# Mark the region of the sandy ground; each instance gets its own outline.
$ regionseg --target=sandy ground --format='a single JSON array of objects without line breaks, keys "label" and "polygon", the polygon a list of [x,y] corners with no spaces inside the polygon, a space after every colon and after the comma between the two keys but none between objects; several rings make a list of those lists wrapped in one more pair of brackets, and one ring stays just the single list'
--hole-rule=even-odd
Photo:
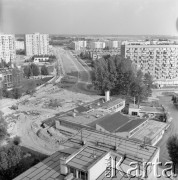
[{"label": "sandy ground", "polygon": [[[99,98],[97,95],[89,95],[87,92],[85,93],[78,91],[75,86],[69,90],[61,88],[59,88],[57,83],[61,83],[60,82],[61,77],[57,78],[53,78],[53,80],[45,86],[41,86],[32,96],[28,95],[23,96],[19,100],[7,99],[2,99],[0,102],[0,108],[3,113],[5,118],[8,123],[8,132],[13,136],[20,136],[22,141],[21,145],[25,146],[37,151],[42,152],[46,154],[50,154],[54,152],[54,148],[52,148],[46,143],[38,138],[35,133],[39,128],[41,121],[54,116],[58,113],[67,111],[77,106],[82,102],[89,102]],[[63,62],[63,66],[65,70],[69,73],[80,71],[72,60],[67,53],[61,50],[56,50],[56,53],[58,53],[59,63]],[[60,106],[56,108],[50,107],[49,104],[51,100],[56,100],[60,102]],[[10,107],[14,104],[18,104],[18,110],[11,110]],[[35,124],[36,129],[32,129],[34,124]]]}]

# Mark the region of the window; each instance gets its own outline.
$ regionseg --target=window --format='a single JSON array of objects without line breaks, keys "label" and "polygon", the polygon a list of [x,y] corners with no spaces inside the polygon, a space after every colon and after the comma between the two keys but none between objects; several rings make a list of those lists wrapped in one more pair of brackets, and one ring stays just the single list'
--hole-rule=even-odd
[{"label": "window", "polygon": [[132,112],[133,117],[134,116],[137,116],[139,114],[136,112]]}]

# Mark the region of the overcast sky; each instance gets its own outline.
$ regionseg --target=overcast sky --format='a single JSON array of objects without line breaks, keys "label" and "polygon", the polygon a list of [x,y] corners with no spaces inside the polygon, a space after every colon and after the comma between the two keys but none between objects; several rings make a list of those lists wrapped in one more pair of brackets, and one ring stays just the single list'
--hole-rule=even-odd
[{"label": "overcast sky", "polygon": [[6,33],[28,33],[37,32],[55,34],[105,34],[128,35],[178,35],[178,26],[176,29],[176,24],[178,24],[178,0],[0,0],[0,30]]}]

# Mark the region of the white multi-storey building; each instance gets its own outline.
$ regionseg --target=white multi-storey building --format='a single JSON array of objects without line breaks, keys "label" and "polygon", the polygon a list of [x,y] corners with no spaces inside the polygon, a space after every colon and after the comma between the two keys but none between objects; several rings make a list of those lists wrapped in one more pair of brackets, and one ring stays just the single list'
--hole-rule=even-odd
[{"label": "white multi-storey building", "polygon": [[32,34],[26,34],[25,37],[25,46],[26,54],[27,56],[40,55],[48,55],[49,53],[49,35],[47,34],[43,34],[36,33]]},{"label": "white multi-storey building", "polygon": [[123,45],[121,49],[121,54],[126,58],[130,58],[135,64],[138,67],[144,72],[146,73],[150,73],[153,77],[155,81],[156,82],[160,85],[163,85],[178,84],[178,45]]},{"label": "white multi-storey building", "polygon": [[15,44],[16,50],[24,50],[25,46],[24,45],[24,41],[17,41],[19,40],[15,41]]},{"label": "white multi-storey building", "polygon": [[92,49],[101,49],[105,48],[106,45],[105,42],[97,41],[95,42],[90,42],[89,44],[89,48]]},{"label": "white multi-storey building", "polygon": [[80,50],[84,48],[86,48],[87,44],[87,42],[85,41],[73,41],[71,44],[71,48],[74,50]]},{"label": "white multi-storey building", "polygon": [[7,63],[13,61],[16,57],[15,41],[15,37],[14,35],[6,34],[0,34],[0,60],[2,60]]},{"label": "white multi-storey building", "polygon": [[120,48],[120,42],[115,40],[110,40],[106,42],[106,47],[109,47],[109,49]]}]

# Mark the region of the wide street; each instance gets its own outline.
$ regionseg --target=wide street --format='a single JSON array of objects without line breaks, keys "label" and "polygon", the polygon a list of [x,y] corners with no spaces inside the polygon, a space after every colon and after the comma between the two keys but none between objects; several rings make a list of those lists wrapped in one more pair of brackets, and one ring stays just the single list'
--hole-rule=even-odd
[{"label": "wide street", "polygon": [[73,88],[75,91],[82,92],[89,94],[96,94],[96,92],[91,89],[90,90],[91,81],[91,77],[90,72],[91,68],[84,62],[82,60],[78,59],[77,58],[73,56],[72,52],[69,50],[64,50],[63,48],[59,47],[55,47],[54,50],[56,56],[59,62],[62,63],[63,70],[65,73],[66,74],[70,75],[75,76],[78,78],[78,82],[77,83]]},{"label": "wide street", "polygon": [[[160,96],[159,99],[160,99],[159,102],[161,104],[167,109],[170,115],[171,118],[172,116],[172,121],[170,126],[166,133],[164,135],[162,139],[162,140],[156,145],[160,147],[160,163],[161,161],[164,165],[164,163],[170,161],[170,160],[167,150],[167,141],[170,136],[175,134],[178,133],[178,108],[176,108],[173,104],[171,100],[172,97],[170,96]],[[163,167],[164,169],[164,166]]]}]

